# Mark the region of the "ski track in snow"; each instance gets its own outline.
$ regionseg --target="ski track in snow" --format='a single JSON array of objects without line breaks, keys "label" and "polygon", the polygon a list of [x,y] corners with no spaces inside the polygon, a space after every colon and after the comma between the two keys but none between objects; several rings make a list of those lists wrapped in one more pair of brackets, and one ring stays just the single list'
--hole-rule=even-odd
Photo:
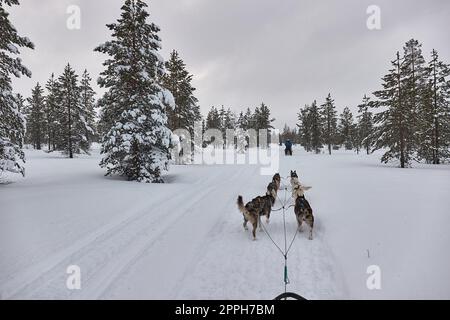
[{"label": "ski track in snow", "polygon": [[[251,231],[242,228],[243,218],[236,205],[237,196],[242,195],[245,203],[264,193],[271,177],[261,175],[257,165],[207,165],[173,166],[165,178],[166,184],[141,184],[103,176],[104,172],[98,167],[99,153],[70,160],[54,154],[27,150],[27,178],[8,178],[10,184],[0,184],[0,299],[271,299],[284,291],[284,258],[265,233],[258,231],[256,241],[252,240]],[[379,165],[379,155],[356,155],[352,152],[338,151],[333,156],[310,154],[296,149],[292,157],[280,156],[280,173],[283,177],[282,185],[289,185],[288,173],[295,168],[303,183],[313,188],[305,193],[313,208],[315,217],[314,240],[308,240],[308,226],[297,235],[288,257],[289,290],[310,299],[360,298],[450,298],[449,258],[444,254],[450,240],[446,227],[449,223],[450,166],[417,165],[414,169],[401,170],[392,165]],[[269,225],[263,222],[276,244],[284,248],[283,214],[279,211],[272,212]],[[382,270],[382,290],[368,290],[366,268],[377,264]],[[78,265],[81,269],[81,290],[69,290],[66,286],[68,265]],[[285,212],[288,246],[298,227],[292,207]],[[285,198],[284,190],[279,190],[279,198]],[[281,205],[278,199],[273,209]]]},{"label": "ski track in snow", "polygon": [[[187,207],[202,198],[208,191],[209,183],[214,180],[216,175],[205,179],[198,187],[204,190],[198,194],[196,186],[184,194],[172,195],[168,194],[162,195],[156,200],[152,199],[143,207],[138,207],[128,212],[124,217],[105,226],[56,255],[16,276],[12,281],[2,285],[2,298],[19,298],[23,299],[44,298],[82,298],[93,299],[98,297],[110,281],[114,279],[128,263],[139,256],[141,250],[147,243],[155,240],[160,233],[151,234],[152,231],[165,225],[166,220],[174,218],[170,215],[165,213],[176,212],[178,201],[187,200]],[[83,276],[83,282],[87,284],[81,291],[73,290],[67,290],[65,284],[67,276],[65,269],[72,264],[80,265]],[[155,212],[160,215],[148,214]]]},{"label": "ski track in snow", "polygon": [[[235,299],[272,298],[284,290],[283,277],[284,259],[263,232],[258,231],[258,241],[252,241],[250,232],[242,229],[242,216],[236,208],[236,196],[241,193],[246,201],[257,195],[262,195],[271,177],[261,176],[257,166],[218,166],[209,170],[193,184],[174,184],[175,188],[149,197],[148,202],[139,202],[105,224],[66,247],[25,268],[19,270],[0,282],[0,294],[3,299],[77,299],[146,298],[155,299],[168,298],[185,299],[212,298]],[[333,284],[335,280],[329,250],[321,240],[320,221],[318,219],[314,241],[307,240],[306,232],[298,235],[289,255],[289,275],[291,283],[288,287],[289,291],[301,292],[306,298],[332,298],[341,295],[340,288]],[[66,267],[74,264],[80,266],[82,290],[70,290],[66,289]],[[267,228],[282,246],[282,214],[275,211]],[[290,210],[286,215],[290,239],[295,232],[296,221]]]}]

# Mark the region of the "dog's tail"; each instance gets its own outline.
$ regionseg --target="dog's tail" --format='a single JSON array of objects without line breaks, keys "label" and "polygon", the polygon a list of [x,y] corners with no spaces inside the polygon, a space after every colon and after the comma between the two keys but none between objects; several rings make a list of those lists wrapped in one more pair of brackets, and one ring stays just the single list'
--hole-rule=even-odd
[{"label": "dog's tail", "polygon": [[239,195],[237,200],[237,204],[240,212],[241,211],[243,214],[247,213],[247,211],[244,204],[243,199],[244,198],[240,195]]}]

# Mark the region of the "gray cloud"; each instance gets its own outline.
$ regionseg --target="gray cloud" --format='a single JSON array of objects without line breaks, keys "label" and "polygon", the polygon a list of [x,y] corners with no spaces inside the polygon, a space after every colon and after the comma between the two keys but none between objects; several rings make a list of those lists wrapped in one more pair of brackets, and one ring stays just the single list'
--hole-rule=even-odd
[{"label": "gray cloud", "polygon": [[[443,0],[420,1],[416,0],[377,0],[373,1],[359,0],[328,1],[298,0],[232,0],[222,1],[200,0],[148,0],[151,19],[160,26],[163,43],[163,55],[167,57],[171,49],[177,49],[193,74],[198,97],[204,113],[213,105],[231,107],[235,110],[256,106],[263,101],[271,106],[277,126],[294,125],[298,108],[316,98],[321,103],[330,91],[335,98],[340,111],[347,105],[354,110],[363,95],[379,88],[381,78],[389,68],[389,62],[406,41],[412,37],[422,41],[424,54],[428,56],[432,48],[436,48],[444,60],[450,63],[450,45],[448,41],[450,2]],[[33,72],[33,78],[14,81],[16,89],[27,97],[35,82],[45,83],[51,72],[60,73],[68,61],[80,72],[86,67],[95,79],[102,70],[103,55],[93,52],[93,48],[110,38],[105,24],[116,21],[120,12],[121,0],[21,0],[21,6],[12,10],[12,18],[20,33],[31,38],[36,45],[36,51],[24,50],[22,56],[26,64]],[[71,4],[80,5],[82,12],[82,30],[71,31],[66,28],[66,7]],[[366,9],[371,3],[381,7],[382,29],[377,32],[366,29]]]}]

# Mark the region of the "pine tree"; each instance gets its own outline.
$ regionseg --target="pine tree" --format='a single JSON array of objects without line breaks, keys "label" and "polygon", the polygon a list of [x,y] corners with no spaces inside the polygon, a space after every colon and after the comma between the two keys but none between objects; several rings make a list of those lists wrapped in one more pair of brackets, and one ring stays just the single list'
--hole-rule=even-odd
[{"label": "pine tree", "polygon": [[219,113],[217,109],[213,106],[208,113],[206,120],[206,130],[211,129],[216,129],[221,130],[221,121]]},{"label": "pine tree", "polygon": [[45,107],[45,102],[44,91],[38,82],[34,88],[33,87],[31,98],[28,99],[29,107],[29,113],[27,117],[27,131],[28,143],[31,143],[36,150],[41,150],[43,144],[45,140],[46,134]]},{"label": "pine tree", "polygon": [[[254,129],[258,131],[261,130],[267,130],[267,144],[271,143],[270,142],[270,136],[273,128],[272,123],[276,119],[272,118],[271,119],[271,114],[270,109],[268,106],[263,103],[262,102],[260,107],[255,109],[254,117],[254,121],[255,125]],[[259,137],[259,133],[258,136],[258,146],[260,146]]]},{"label": "pine tree", "polygon": [[353,144],[354,142],[354,138],[355,134],[354,129],[353,115],[348,107],[345,107],[341,115],[340,116],[340,120],[338,128],[339,138],[339,144],[343,144],[346,150],[352,150],[354,146]]},{"label": "pine tree", "polygon": [[60,121],[60,115],[58,101],[59,94],[58,91],[58,87],[53,72],[46,85],[47,94],[45,97],[45,117],[47,137],[48,151],[53,151],[57,149],[56,143],[57,139],[57,134],[61,128]]},{"label": "pine tree", "polygon": [[306,105],[305,106],[305,107],[300,109],[300,111],[298,114],[298,122],[297,124],[300,143],[304,148],[307,152],[310,152],[312,148],[311,139],[311,134],[310,111],[310,106]]},{"label": "pine tree", "polygon": [[246,131],[247,130],[251,128],[251,122],[253,118],[253,115],[250,109],[251,108],[247,108],[247,109],[244,115],[243,122],[243,127]]},{"label": "pine tree", "polygon": [[201,116],[200,109],[197,98],[193,94],[196,89],[191,84],[193,76],[186,70],[186,65],[180,57],[177,51],[173,50],[170,56],[170,60],[166,62],[166,73],[162,79],[163,86],[169,90],[173,94],[175,101],[175,109],[168,109],[168,118],[169,128],[173,131],[177,129],[187,129],[193,136],[194,128],[194,123],[201,120]]},{"label": "pine tree", "polygon": [[0,94],[0,174],[4,171],[8,171],[25,174],[25,169],[23,165],[25,162],[25,156],[22,147],[25,130],[25,119],[22,113],[19,111],[17,97],[12,93],[11,76],[19,77],[23,75],[30,77],[31,73],[22,63],[20,58],[14,56],[19,55],[19,47],[23,47],[33,49],[34,45],[29,39],[18,35],[16,30],[9,20],[9,14],[6,12],[5,7],[19,4],[19,0],[0,0]]},{"label": "pine tree", "polygon": [[271,118],[271,114],[270,109],[268,106],[263,103],[262,102],[260,108],[256,108],[255,112],[256,118],[255,116],[256,123],[256,127],[258,130],[261,129],[265,129],[269,130],[275,128],[272,126],[272,122],[276,120],[273,118]]},{"label": "pine tree", "polygon": [[17,109],[19,113],[25,114],[27,109],[25,104],[26,100],[20,93],[16,94],[15,96],[17,104]]},{"label": "pine tree", "polygon": [[412,39],[405,43],[404,49],[403,62],[401,66],[401,80],[403,87],[403,97],[402,102],[409,111],[403,116],[407,117],[406,121],[410,124],[410,131],[406,137],[407,143],[407,148],[412,148],[408,152],[412,154],[415,154],[420,146],[421,141],[420,128],[420,110],[423,105],[425,97],[427,93],[427,70],[424,58],[422,54],[421,45],[417,40]]},{"label": "pine tree", "polygon": [[328,145],[328,151],[331,156],[332,145],[336,143],[337,127],[337,114],[333,99],[332,98],[330,93],[329,93],[324,104],[321,107],[321,114],[324,120],[323,136],[323,140],[326,145]]},{"label": "pine tree", "polygon": [[399,159],[401,168],[408,166],[413,156],[415,142],[414,139],[414,123],[411,121],[415,118],[410,114],[415,111],[410,109],[405,101],[405,85],[402,81],[402,71],[401,67],[402,63],[399,52],[397,52],[396,59],[391,62],[393,67],[390,69],[388,74],[383,77],[383,89],[373,93],[378,100],[374,101],[371,106],[375,108],[383,108],[384,110],[374,115],[374,123],[376,127],[371,137],[374,141],[374,151],[383,148],[388,149],[381,158],[382,162],[386,163],[393,159]]},{"label": "pine tree", "polygon": [[420,142],[419,157],[433,164],[440,164],[442,159],[448,159],[450,156],[450,72],[450,66],[439,60],[438,54],[436,50],[432,50],[431,56],[431,60],[428,65],[428,81],[425,92],[423,96],[420,112],[422,116],[420,120]]},{"label": "pine tree", "polygon": [[89,145],[94,139],[96,134],[95,125],[95,93],[90,84],[91,80],[92,80],[87,70],[84,70],[81,78],[80,87],[80,93],[81,97],[80,106],[82,112],[82,116],[85,124],[86,130],[84,134],[87,140],[84,143],[84,149],[89,149]]},{"label": "pine tree", "polygon": [[112,32],[113,41],[108,41],[94,50],[111,56],[104,62],[105,69],[101,74],[98,84],[107,90],[101,102],[103,108],[102,117],[106,117],[105,124],[109,126],[108,131],[102,139],[102,151],[103,156],[100,166],[107,169],[107,175],[116,174],[126,176],[129,180],[159,183],[163,182],[162,172],[168,168],[171,131],[167,126],[167,116],[166,109],[175,107],[174,99],[171,93],[160,85],[160,80],[164,74],[164,61],[158,52],[162,46],[158,35],[159,27],[147,21],[150,14],[146,11],[147,6],[142,0],[126,0],[121,9],[121,16],[116,23],[106,25]]},{"label": "pine tree", "polygon": [[373,143],[371,139],[373,128],[373,117],[372,112],[369,111],[370,103],[370,98],[364,95],[362,102],[358,107],[358,111],[359,115],[357,116],[358,120],[357,130],[358,132],[358,143],[365,149],[367,154],[370,154],[370,149]]},{"label": "pine tree", "polygon": [[243,112],[240,112],[238,119],[236,123],[236,128],[235,132],[237,148],[236,148],[238,153],[244,153],[248,144],[245,126],[247,126],[246,125]]},{"label": "pine tree", "polygon": [[311,143],[310,141],[311,150],[318,154],[323,146],[322,137],[323,119],[321,116],[319,108],[318,108],[316,100],[314,100],[309,109],[308,116],[308,120],[310,131]]},{"label": "pine tree", "polygon": [[57,98],[60,109],[59,121],[61,125],[58,138],[57,145],[58,150],[62,150],[71,158],[73,158],[74,153],[79,153],[82,151],[88,153],[89,145],[86,135],[86,133],[89,129],[81,102],[81,91],[78,85],[78,77],[69,64],[65,68],[63,73],[58,79],[57,86],[58,98]]}]

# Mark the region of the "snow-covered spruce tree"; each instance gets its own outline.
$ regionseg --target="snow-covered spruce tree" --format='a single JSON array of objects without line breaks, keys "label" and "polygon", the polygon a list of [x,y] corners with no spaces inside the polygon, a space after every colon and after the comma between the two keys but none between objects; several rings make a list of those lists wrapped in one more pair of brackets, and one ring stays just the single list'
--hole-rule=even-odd
[{"label": "snow-covered spruce tree", "polygon": [[411,121],[415,118],[411,114],[415,110],[411,110],[405,101],[404,84],[402,81],[402,72],[401,68],[402,62],[399,52],[397,52],[396,59],[390,63],[393,65],[388,74],[383,77],[382,89],[373,93],[377,100],[371,102],[372,108],[382,108],[382,110],[374,115],[374,121],[375,127],[371,138],[374,142],[374,147],[372,151],[384,148],[388,149],[381,158],[382,162],[386,163],[397,158],[400,162],[400,167],[404,168],[409,165],[414,155],[414,148],[415,144],[414,133],[415,124]]},{"label": "snow-covered spruce tree", "polygon": [[[273,129],[272,122],[276,120],[275,119],[271,117],[271,113],[270,109],[266,104],[262,103],[260,107],[255,109],[254,117],[255,125],[255,130],[267,130],[267,143],[271,142],[270,141],[271,129]],[[258,146],[260,146],[259,141],[259,132],[258,135]]]},{"label": "snow-covered spruce tree", "polygon": [[[226,138],[226,131],[227,129],[234,130],[236,127],[236,115],[232,112],[230,108],[228,108],[225,114],[223,125],[225,132],[224,138],[225,136]],[[227,138],[226,141],[226,147],[230,147],[234,146],[234,141],[229,141]]]},{"label": "snow-covered spruce tree", "polygon": [[431,58],[427,68],[428,74],[428,81],[427,86],[422,98],[422,102],[420,112],[419,127],[420,136],[419,157],[430,163],[436,164],[440,164],[442,159],[450,159],[450,66],[439,60],[438,52],[432,49]]},{"label": "snow-covered spruce tree", "polygon": [[332,145],[336,144],[337,128],[337,114],[335,106],[334,101],[329,93],[324,104],[321,107],[321,115],[324,120],[323,122],[324,126],[322,131],[323,137],[323,141],[328,147],[328,151],[331,156]]},{"label": "snow-covered spruce tree", "polygon": [[178,52],[174,50],[171,53],[170,58],[165,64],[166,72],[162,78],[162,85],[173,94],[175,102],[175,108],[167,108],[168,120],[168,126],[170,130],[174,131],[178,129],[184,129],[188,131],[190,135],[192,155],[184,158],[188,161],[193,160],[194,151],[195,149],[199,150],[201,145],[196,146],[194,136],[195,121],[201,121],[202,117],[198,103],[198,99],[194,95],[195,88],[191,84],[193,76],[186,70],[186,66],[184,62],[179,56]]},{"label": "snow-covered spruce tree", "polygon": [[106,25],[112,32],[113,39],[99,46],[94,50],[111,56],[102,64],[107,68],[101,73],[98,84],[107,90],[101,102],[103,116],[108,119],[104,122],[110,126],[102,141],[102,158],[100,166],[107,169],[106,175],[116,174],[124,176],[133,181],[162,183],[162,170],[167,170],[170,156],[170,142],[171,132],[167,125],[167,120],[166,108],[175,106],[172,94],[161,86],[159,82],[164,73],[164,62],[158,51],[162,46],[158,35],[159,27],[147,21],[149,16],[144,2],[139,0],[126,0],[121,9],[121,16],[116,23]]},{"label": "snow-covered spruce tree", "polygon": [[84,146],[83,145],[84,149],[89,149],[90,145],[94,140],[96,135],[95,124],[95,92],[92,88],[90,84],[92,80],[87,70],[84,70],[81,78],[80,85],[80,92],[81,96],[80,107],[82,111],[82,115],[84,119],[86,129],[85,136],[87,140],[83,142]]},{"label": "snow-covered spruce tree", "polygon": [[312,150],[311,137],[311,133],[310,110],[310,106],[306,105],[305,106],[305,107],[300,109],[300,111],[298,114],[298,122],[297,124],[300,143],[304,148],[307,152],[313,151]]},{"label": "snow-covered spruce tree", "polygon": [[38,82],[32,90],[31,97],[27,99],[29,106],[28,105],[27,126],[26,124],[27,132],[27,143],[31,143],[36,150],[41,150],[42,146],[46,139],[46,127],[47,129],[45,114],[45,102],[44,91]]},{"label": "snow-covered spruce tree", "polygon": [[25,105],[26,99],[19,93],[15,95],[16,100],[17,104],[17,108],[20,113],[25,114],[26,112],[26,103]]},{"label": "snow-covered spruce tree", "polygon": [[61,128],[60,119],[61,121],[60,115],[58,101],[59,96],[57,83],[55,79],[53,72],[50,78],[46,84],[47,95],[45,97],[45,105],[44,109],[45,117],[48,149],[49,152],[57,149],[56,143],[57,141],[57,136]]},{"label": "snow-covered spruce tree", "polygon": [[65,68],[63,73],[58,79],[57,86],[58,100],[58,104],[60,108],[59,117],[59,121],[61,125],[57,142],[57,149],[64,151],[72,159],[74,153],[79,153],[83,151],[88,154],[89,148],[89,144],[86,137],[86,133],[89,129],[81,103],[81,93],[80,88],[78,85],[78,77],[69,64]]},{"label": "snow-covered spruce tree", "polygon": [[244,116],[243,112],[240,112],[240,114],[236,124],[235,137],[236,135],[236,149],[238,153],[245,153],[246,148],[248,145],[246,132],[245,125]]},{"label": "snow-covered spruce tree", "polygon": [[353,115],[348,107],[345,107],[339,118],[338,134],[339,138],[338,144],[343,145],[346,150],[352,150],[354,146],[353,144],[354,140],[354,135],[356,134],[354,131],[354,126]]},{"label": "snow-covered spruce tree", "polygon": [[253,116],[252,112],[251,112],[250,108],[247,108],[245,113],[243,117],[243,128],[246,130],[250,129],[250,122]]},{"label": "snow-covered spruce tree", "polygon": [[23,47],[32,49],[35,47],[30,40],[24,37],[19,36],[15,28],[9,20],[9,15],[6,11],[6,6],[19,5],[19,0],[0,0],[0,100],[0,174],[5,171],[9,171],[17,173],[25,174],[25,169],[23,165],[25,161],[25,156],[22,150],[23,141],[25,130],[25,118],[18,109],[18,101],[12,90],[11,79],[11,74],[18,78],[22,75],[30,77],[31,73],[27,68],[23,66],[20,58],[14,56],[19,54],[19,47]]},{"label": "snow-covered spruce tree", "polygon": [[422,54],[421,45],[417,40],[411,39],[405,43],[404,48],[403,62],[401,66],[401,80],[403,87],[403,95],[402,102],[409,111],[403,116],[407,117],[406,121],[410,124],[410,134],[406,138],[411,141],[406,146],[412,150],[408,151],[413,155],[412,159],[417,160],[416,155],[421,147],[421,142],[423,135],[420,129],[421,114],[425,101],[424,99],[427,93],[427,70],[425,61]]},{"label": "snow-covered spruce tree", "polygon": [[196,89],[191,84],[193,75],[192,75],[186,70],[186,66],[183,60],[179,56],[177,51],[173,50],[168,61],[166,63],[166,73],[162,79],[163,86],[173,94],[175,101],[175,109],[168,109],[168,122],[169,128],[173,131],[177,129],[186,129],[193,135],[195,121],[201,121],[201,116],[200,109],[197,98],[193,94]]},{"label": "snow-covered spruce tree", "polygon": [[216,107],[212,106],[210,110],[207,115],[206,122],[206,129],[216,129],[221,130],[221,121],[220,117],[219,112]]},{"label": "snow-covered spruce tree", "polygon": [[316,100],[314,100],[309,109],[308,115],[308,119],[310,131],[311,143],[310,141],[311,148],[314,152],[318,154],[323,146],[323,140],[322,138],[323,134],[322,129],[323,131],[323,119],[320,113],[319,106],[318,108]]},{"label": "snow-covered spruce tree", "polygon": [[358,139],[361,145],[366,151],[367,154],[370,154],[370,149],[372,145],[371,135],[373,130],[373,116],[371,111],[369,111],[370,105],[370,98],[364,95],[362,102],[358,107],[358,113],[359,113],[357,117],[358,121],[357,127],[358,135]]}]

